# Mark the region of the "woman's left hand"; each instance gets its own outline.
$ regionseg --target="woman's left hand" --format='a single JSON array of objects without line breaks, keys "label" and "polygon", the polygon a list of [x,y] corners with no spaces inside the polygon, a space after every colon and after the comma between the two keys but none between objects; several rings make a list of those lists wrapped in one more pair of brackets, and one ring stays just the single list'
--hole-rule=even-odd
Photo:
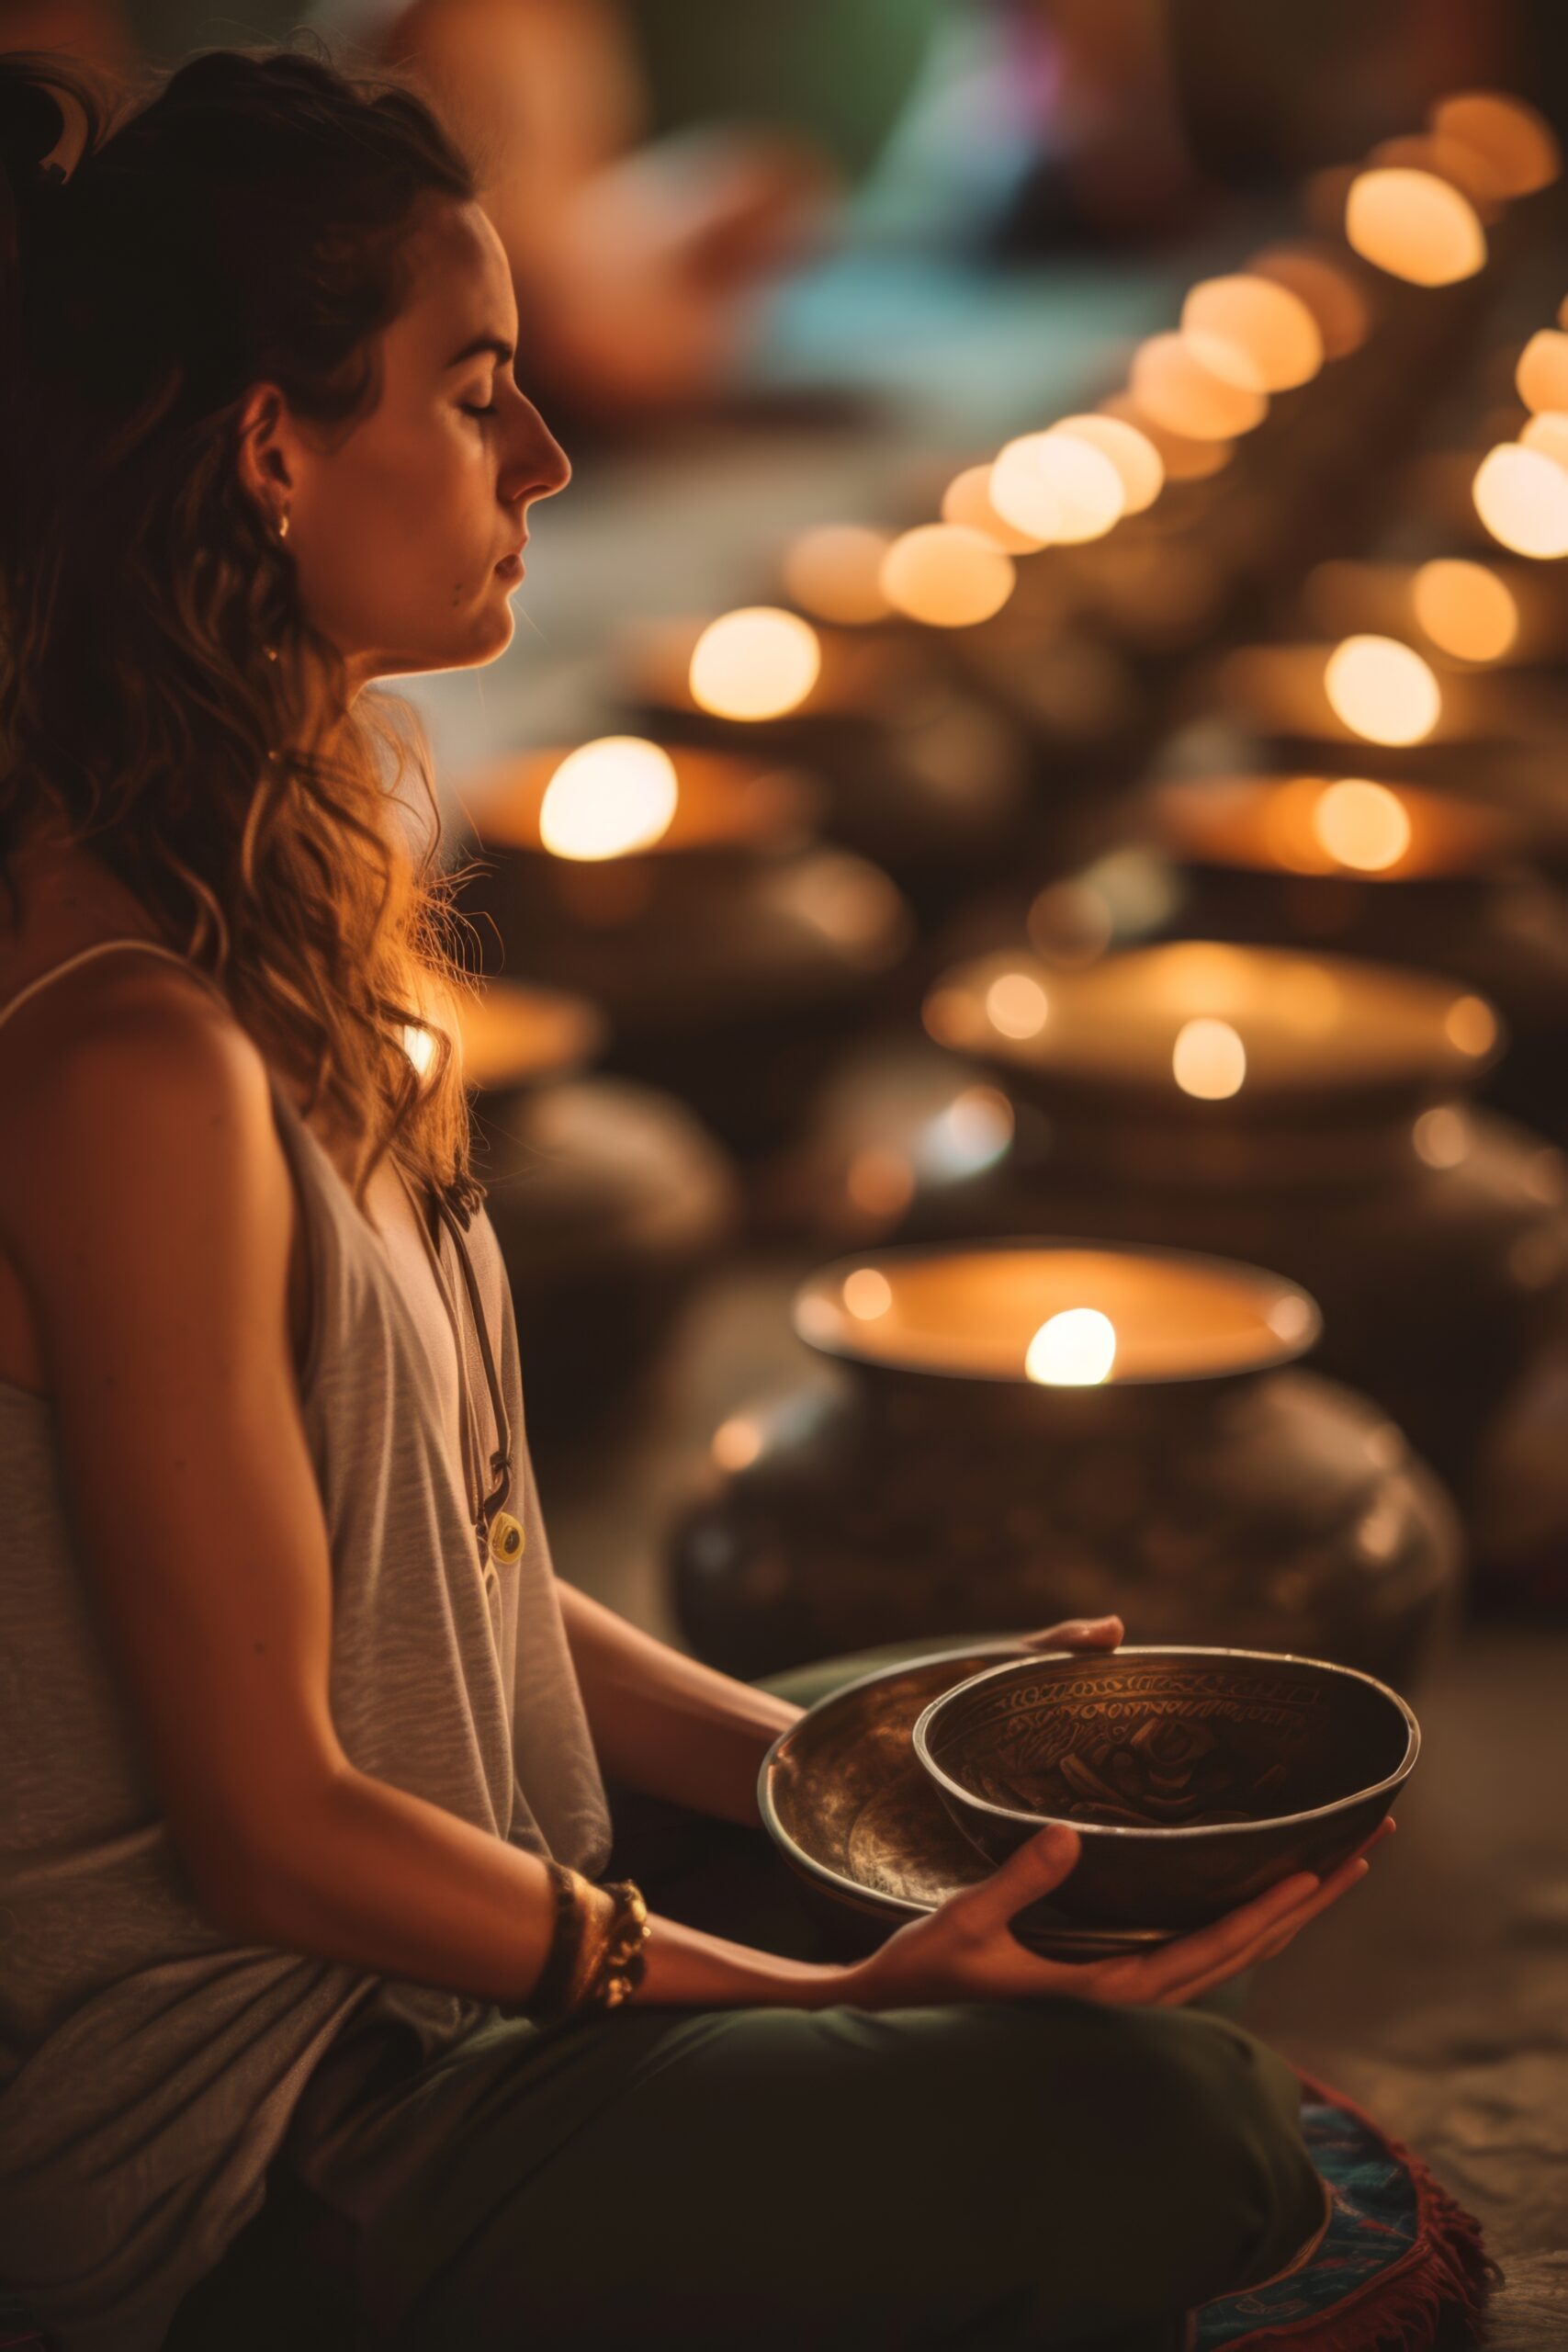
[{"label": "woman's left hand", "polygon": [[1100,1618],[1066,1620],[1038,1632],[1021,1636],[1023,1646],[1032,1650],[1112,1651],[1119,1645],[1124,1637],[1124,1623],[1117,1615]]}]

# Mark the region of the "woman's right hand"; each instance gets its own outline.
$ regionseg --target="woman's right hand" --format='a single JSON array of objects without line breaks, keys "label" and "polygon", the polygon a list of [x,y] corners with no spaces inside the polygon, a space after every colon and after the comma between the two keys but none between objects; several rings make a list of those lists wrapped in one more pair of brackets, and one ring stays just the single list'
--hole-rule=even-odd
[{"label": "woman's right hand", "polygon": [[1071,1827],[1053,1825],[1038,1832],[987,1879],[946,1899],[936,1910],[900,1928],[867,1960],[853,1966],[840,1998],[854,2006],[885,2009],[965,2000],[1010,2000],[1065,1996],[1103,2003],[1175,2006],[1184,2003],[1282,1950],[1307,1922],[1330,1906],[1367,1872],[1369,1851],[1396,1826],[1388,1816],[1356,1852],[1325,1879],[1299,1872],[1210,1926],[1149,1951],[1083,1962],[1053,1962],[1029,1951],[1010,1930],[1012,1917],[1063,1883],[1078,1860],[1081,1840]]}]

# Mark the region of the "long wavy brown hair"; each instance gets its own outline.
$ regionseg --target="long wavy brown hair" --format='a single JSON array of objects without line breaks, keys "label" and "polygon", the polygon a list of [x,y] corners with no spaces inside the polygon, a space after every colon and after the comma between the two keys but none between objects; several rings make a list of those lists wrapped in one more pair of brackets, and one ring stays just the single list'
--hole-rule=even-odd
[{"label": "long wavy brown hair", "polygon": [[[432,200],[472,198],[473,171],[416,92],[395,74],[346,74],[318,53],[254,48],[208,51],[127,93],[38,51],[0,56],[0,877],[18,905],[9,861],[25,832],[51,813],[130,887],[163,939],[213,977],[263,1051],[309,1087],[309,1106],[350,1139],[358,1200],[385,1151],[441,1193],[465,1225],[485,1195],[468,1163],[470,1124],[453,1016],[468,980],[453,896],[460,876],[440,871],[441,818],[423,732],[407,703],[377,688],[348,703],[340,657],[304,616],[291,558],[240,483],[238,413],[252,385],[276,382],[296,414],[346,433],[380,396],[374,339],[407,300],[409,238]],[[85,130],[67,173],[70,111]]]}]

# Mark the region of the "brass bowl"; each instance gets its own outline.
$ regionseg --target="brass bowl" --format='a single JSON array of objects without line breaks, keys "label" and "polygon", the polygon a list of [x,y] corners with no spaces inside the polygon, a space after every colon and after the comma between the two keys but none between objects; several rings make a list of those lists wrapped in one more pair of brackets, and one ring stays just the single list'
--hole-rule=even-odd
[{"label": "brass bowl", "polygon": [[1081,1837],[1081,1860],[1053,1895],[1053,1908],[1088,1925],[1185,1932],[1211,1922],[1301,1870],[1326,1875],[1367,1838],[1386,1813],[1419,1754],[1419,1726],[1404,1700],[1366,1673],[1322,1661],[1264,1652],[1170,1645],[1128,1647],[1102,1656],[1047,1652],[995,1665],[931,1700],[913,1726],[912,1747],[951,1818],[991,1863],[999,1864],[1047,1822],[1068,1822]]},{"label": "brass bowl", "polygon": [[[822,1698],[772,1744],[760,1772],[758,1802],[765,1826],[841,1953],[853,1956],[874,1948],[893,1929],[988,1876],[988,1864],[953,1825],[914,1755],[910,1736],[916,1719],[932,1700],[987,1667],[1029,1657],[1013,1642],[998,1641],[922,1657],[877,1669]],[[1164,1940],[1141,1930],[1098,1931],[1039,1905],[1032,1906],[1027,1943],[1042,1952],[1086,1961]]]}]

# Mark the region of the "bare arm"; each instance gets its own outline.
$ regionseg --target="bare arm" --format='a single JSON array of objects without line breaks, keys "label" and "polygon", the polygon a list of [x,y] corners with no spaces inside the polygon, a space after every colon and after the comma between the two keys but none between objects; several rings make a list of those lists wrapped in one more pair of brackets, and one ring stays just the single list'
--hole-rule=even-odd
[{"label": "bare arm", "polygon": [[761,1826],[756,1788],[760,1765],[773,1738],[801,1716],[801,1708],[701,1663],[640,1630],[615,1612],[563,1580],[558,1585],[566,1631],[602,1769],[630,1786],[746,1826]]},{"label": "bare arm", "polygon": [[[27,1091],[28,1154],[10,1154],[0,1187],[0,1219],[39,1326],[78,1547],[176,1846],[202,1905],[238,1935],[492,1999],[523,1999],[538,1977],[551,1933],[555,1897],[540,1860],[419,1798],[356,1770],[340,1747],[328,1703],[332,1601],[329,1542],[302,1422],[287,1333],[287,1278],[296,1204],[259,1055],[182,980],[159,977],[100,1001]],[[671,2002],[823,1999],[838,1974],[748,1952],[660,1920],[644,1996]]]}]

